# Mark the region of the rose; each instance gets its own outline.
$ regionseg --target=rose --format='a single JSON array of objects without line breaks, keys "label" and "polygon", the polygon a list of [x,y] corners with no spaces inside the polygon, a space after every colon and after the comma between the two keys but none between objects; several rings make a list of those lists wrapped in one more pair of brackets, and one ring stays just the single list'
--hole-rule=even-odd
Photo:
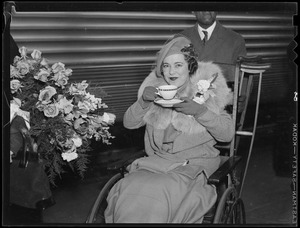
[{"label": "rose", "polygon": [[69,121],[73,121],[74,117],[74,114],[72,113],[68,113],[65,117],[64,115],[64,120],[68,123],[72,123]]},{"label": "rose", "polygon": [[206,103],[205,102],[210,96],[214,97],[215,95],[213,91],[208,89],[212,89],[217,87],[213,84],[212,83],[216,78],[218,75],[216,74],[215,76],[208,80],[199,80],[197,84],[198,90],[198,91],[193,99],[196,102],[200,104]]},{"label": "rose", "polygon": [[91,93],[86,93],[86,98],[90,101],[90,105],[92,105],[93,109],[101,108],[102,99],[100,98],[96,98],[95,95],[89,94]]},{"label": "rose", "polygon": [[47,105],[40,102],[37,102],[36,107],[39,111],[44,111],[44,110],[46,106]]},{"label": "rose", "polygon": [[108,124],[113,124],[116,118],[116,116],[114,114],[110,113],[108,113],[104,112],[103,117],[103,121],[107,123]]},{"label": "rose", "polygon": [[88,122],[81,118],[79,118],[75,120],[74,123],[74,128],[78,134],[83,135],[84,135],[88,132],[89,126]]},{"label": "rose", "polygon": [[71,68],[70,70],[69,68],[65,70],[64,73],[66,76],[71,76],[72,72],[73,72]]},{"label": "rose", "polygon": [[88,86],[88,85],[85,80],[80,83],[72,83],[70,87],[69,88],[69,93],[72,95],[77,94],[84,95],[86,94],[85,90]]},{"label": "rose", "polygon": [[199,80],[197,84],[199,92],[202,93],[206,92],[210,87],[211,83],[207,80]]},{"label": "rose", "polygon": [[21,78],[24,76],[20,75],[20,74],[19,70],[15,67],[11,65],[10,66],[10,78]]},{"label": "rose", "polygon": [[10,81],[10,85],[11,93],[15,93],[20,90],[21,90],[21,87],[23,87],[20,82],[19,80],[15,79]]},{"label": "rose", "polygon": [[67,139],[64,144],[63,146],[66,148],[73,148],[74,144],[74,141],[71,139]]},{"label": "rose", "polygon": [[61,131],[56,131],[55,142],[56,140],[58,144],[62,147],[64,146],[65,141],[65,137],[63,136]]},{"label": "rose", "polygon": [[20,48],[19,47],[19,52],[21,56],[21,57],[26,58],[27,56],[27,48],[23,46]]},{"label": "rose", "polygon": [[78,103],[78,107],[82,113],[87,113],[91,110],[89,109],[93,109],[93,108],[89,102],[87,101],[79,101]]},{"label": "rose", "polygon": [[34,78],[43,82],[47,82],[48,81],[48,77],[50,74],[51,73],[47,70],[42,68],[42,70],[41,68],[37,75],[34,76]]},{"label": "rose", "polygon": [[65,130],[64,136],[68,138],[72,138],[75,134],[76,135],[75,131],[72,127],[68,126],[64,126],[66,127],[66,132]]},{"label": "rose", "polygon": [[59,111],[55,104],[50,104],[45,106],[43,111],[45,116],[49,117],[53,117],[52,118],[58,115]]},{"label": "rose", "polygon": [[19,61],[16,66],[16,67],[19,71],[21,75],[27,75],[25,74],[29,73],[30,66],[27,62],[21,61]]},{"label": "rose", "polygon": [[44,104],[45,104],[49,103],[51,98],[52,98],[52,96],[56,94],[56,89],[54,87],[48,86],[46,87],[42,90],[40,92],[39,97],[39,101],[40,101]]},{"label": "rose", "polygon": [[34,49],[31,55],[33,59],[38,60],[42,59],[41,58],[41,51]]},{"label": "rose", "polygon": [[86,83],[86,80],[82,81],[81,83],[77,83],[77,88],[80,90],[85,90],[89,85],[90,84]]},{"label": "rose", "polygon": [[82,144],[82,139],[79,137],[73,137],[72,140],[73,141],[75,146],[78,147],[80,147]]},{"label": "rose", "polygon": [[59,62],[52,65],[52,70],[54,74],[55,74],[61,71],[65,70],[65,65],[63,63]]},{"label": "rose", "polygon": [[86,93],[85,97],[91,101],[91,102],[96,103],[97,103],[97,97],[96,99],[95,95],[89,93],[89,92],[87,93]]},{"label": "rose", "polygon": [[60,72],[56,73],[52,78],[52,81],[53,79],[56,83],[55,84],[63,88],[64,88],[64,86],[68,83],[68,79],[65,75]]},{"label": "rose", "polygon": [[30,60],[30,59],[25,61],[28,63],[29,67],[29,71],[32,71],[36,69],[37,65],[38,64],[36,60]]},{"label": "rose", "polygon": [[72,83],[69,88],[69,91],[68,92],[72,95],[76,94],[78,90]]},{"label": "rose", "polygon": [[16,65],[18,61],[19,62],[21,59],[21,57],[20,56],[15,56],[14,59],[13,64]]},{"label": "rose", "polygon": [[72,101],[73,100],[67,100],[66,97],[61,98],[58,102],[57,105],[57,106],[59,109],[63,110],[65,114],[66,114],[70,113],[73,109],[74,104],[73,106]]},{"label": "rose", "polygon": [[72,95],[79,94],[80,95],[84,95],[85,93],[85,91],[82,91],[78,89],[76,85],[72,83],[69,88],[69,93]]},{"label": "rose", "polygon": [[43,57],[40,63],[40,65],[41,65],[48,68],[48,60],[44,58]]},{"label": "rose", "polygon": [[73,110],[73,114],[75,119],[82,117],[83,118],[87,118],[87,113],[81,112],[82,111],[75,108]]},{"label": "rose", "polygon": [[78,158],[78,154],[75,152],[64,152],[66,153],[62,153],[61,155],[63,159],[63,160],[67,160],[69,162],[77,158]]},{"label": "rose", "polygon": [[102,116],[96,115],[92,115],[90,117],[89,115],[89,120],[90,126],[91,124],[94,128],[98,128],[102,126],[103,118]]}]

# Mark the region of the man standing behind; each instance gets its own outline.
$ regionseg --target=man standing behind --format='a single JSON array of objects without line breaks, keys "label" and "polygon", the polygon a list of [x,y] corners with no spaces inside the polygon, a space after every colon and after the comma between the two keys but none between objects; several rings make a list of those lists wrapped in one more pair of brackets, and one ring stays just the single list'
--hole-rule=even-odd
[{"label": "man standing behind", "polygon": [[238,57],[247,55],[246,50],[245,41],[243,37],[239,34],[229,29],[224,27],[216,18],[217,16],[217,12],[209,11],[196,11],[194,12],[197,22],[193,27],[188,28],[173,37],[184,36],[191,40],[198,55],[198,61],[212,61],[215,63],[220,65],[227,80],[232,81],[234,80],[234,66]]},{"label": "man standing behind", "polygon": [[[230,29],[224,27],[217,19],[217,12],[211,11],[194,11],[197,22],[194,26],[186,29],[173,37],[184,36],[191,40],[191,41],[194,46],[194,48],[198,55],[198,61],[206,62],[211,61],[217,64],[222,68],[225,78],[229,81],[234,81],[235,73],[235,65],[239,56],[247,56],[245,41],[243,37],[239,34]],[[249,78],[245,77],[241,91],[241,96],[245,98],[245,92],[248,79]],[[237,167],[238,173],[236,178],[241,181],[240,177],[242,172],[242,167]],[[244,103],[242,98],[238,107],[243,108]]]}]

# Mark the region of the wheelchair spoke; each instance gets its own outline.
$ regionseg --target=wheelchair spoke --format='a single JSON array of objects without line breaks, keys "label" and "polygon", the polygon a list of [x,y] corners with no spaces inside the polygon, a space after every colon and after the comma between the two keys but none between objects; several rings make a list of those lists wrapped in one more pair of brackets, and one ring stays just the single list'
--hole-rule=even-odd
[{"label": "wheelchair spoke", "polygon": [[232,208],[233,208],[236,201],[237,194],[235,188],[233,187],[229,187],[222,195],[217,208],[214,220],[214,223],[224,224],[228,224],[233,223],[232,212]]},{"label": "wheelchair spoke", "polygon": [[240,198],[236,200],[232,206],[231,210],[229,214],[229,216],[232,220],[232,224],[244,224],[246,223],[245,216],[245,212],[243,202]]}]

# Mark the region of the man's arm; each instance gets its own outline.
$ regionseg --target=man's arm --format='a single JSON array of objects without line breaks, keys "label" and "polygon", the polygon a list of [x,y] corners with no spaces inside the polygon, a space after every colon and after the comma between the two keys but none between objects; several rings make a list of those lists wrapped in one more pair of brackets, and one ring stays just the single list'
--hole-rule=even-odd
[{"label": "man's arm", "polygon": [[233,54],[234,62],[237,62],[235,61],[239,58],[238,57],[242,56],[246,57],[244,56],[247,56],[247,53],[246,46],[244,38],[241,37],[241,38],[237,40],[236,45],[236,47]]}]

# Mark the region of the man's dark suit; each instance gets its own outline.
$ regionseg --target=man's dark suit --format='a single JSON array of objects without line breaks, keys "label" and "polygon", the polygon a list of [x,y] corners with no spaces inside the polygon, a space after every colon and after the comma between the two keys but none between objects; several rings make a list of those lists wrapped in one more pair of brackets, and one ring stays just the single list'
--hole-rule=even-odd
[{"label": "man's dark suit", "polygon": [[188,28],[173,37],[184,36],[191,40],[198,55],[200,61],[212,61],[222,67],[225,76],[227,80],[234,80],[234,66],[238,57],[241,56],[246,56],[246,52],[245,41],[243,37],[239,34],[223,26],[216,20],[216,26],[210,38],[204,46],[203,41],[202,43],[198,30],[198,24],[192,27]]}]

